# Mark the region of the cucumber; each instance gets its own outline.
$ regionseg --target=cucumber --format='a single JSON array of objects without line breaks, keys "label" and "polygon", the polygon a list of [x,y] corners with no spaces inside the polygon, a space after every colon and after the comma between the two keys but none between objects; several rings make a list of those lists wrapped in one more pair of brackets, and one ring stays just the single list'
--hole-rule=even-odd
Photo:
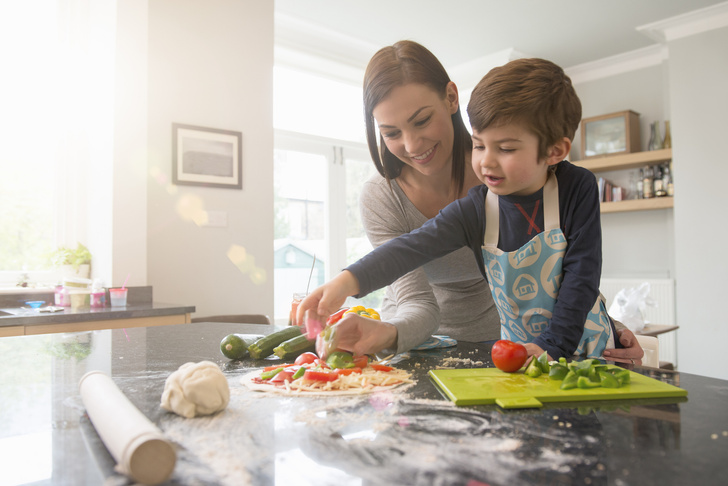
[{"label": "cucumber", "polygon": [[274,332],[254,342],[248,347],[248,351],[251,357],[257,359],[265,358],[271,355],[274,349],[283,342],[301,335],[303,332],[300,326],[290,326],[278,331]]},{"label": "cucumber", "polygon": [[273,350],[274,354],[282,359],[286,360],[294,358],[305,352],[314,351],[315,349],[315,340],[309,340],[305,334],[303,334],[283,342]]}]

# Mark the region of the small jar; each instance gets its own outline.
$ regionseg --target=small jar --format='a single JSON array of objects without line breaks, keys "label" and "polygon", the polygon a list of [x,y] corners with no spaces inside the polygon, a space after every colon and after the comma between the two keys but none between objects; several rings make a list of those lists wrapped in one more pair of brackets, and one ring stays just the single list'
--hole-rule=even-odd
[{"label": "small jar", "polygon": [[55,306],[68,307],[71,305],[69,293],[68,289],[62,285],[57,285],[55,288],[54,298],[54,302]]},{"label": "small jar", "polygon": [[100,289],[92,289],[90,299],[90,308],[102,308],[106,306],[106,292],[104,288]]}]

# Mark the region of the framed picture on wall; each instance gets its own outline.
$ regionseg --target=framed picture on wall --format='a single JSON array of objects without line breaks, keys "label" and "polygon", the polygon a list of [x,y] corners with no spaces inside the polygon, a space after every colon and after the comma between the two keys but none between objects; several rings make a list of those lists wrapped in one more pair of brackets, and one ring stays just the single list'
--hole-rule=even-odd
[{"label": "framed picture on wall", "polygon": [[181,185],[190,185],[236,189],[242,189],[242,133],[233,131],[173,123],[173,158],[172,179],[174,184]]},{"label": "framed picture on wall", "polygon": [[640,152],[640,135],[639,114],[630,110],[583,119],[581,123],[581,159],[593,157]]}]

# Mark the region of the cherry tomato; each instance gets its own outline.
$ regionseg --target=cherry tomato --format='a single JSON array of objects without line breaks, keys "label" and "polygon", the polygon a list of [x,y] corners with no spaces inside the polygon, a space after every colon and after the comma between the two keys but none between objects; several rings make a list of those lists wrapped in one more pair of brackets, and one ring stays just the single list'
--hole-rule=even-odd
[{"label": "cherry tomato", "polygon": [[304,379],[314,381],[324,381],[326,382],[331,381],[335,381],[339,375],[335,372],[325,371],[307,370],[304,374]]},{"label": "cherry tomato", "polygon": [[314,363],[317,358],[318,360],[318,357],[315,353],[311,352],[305,352],[297,357],[294,362],[295,365],[301,365],[305,364]]},{"label": "cherry tomato", "polygon": [[527,349],[521,344],[506,340],[499,340],[494,343],[491,353],[491,357],[496,367],[502,371],[511,373],[520,369],[526,361],[528,357]]}]

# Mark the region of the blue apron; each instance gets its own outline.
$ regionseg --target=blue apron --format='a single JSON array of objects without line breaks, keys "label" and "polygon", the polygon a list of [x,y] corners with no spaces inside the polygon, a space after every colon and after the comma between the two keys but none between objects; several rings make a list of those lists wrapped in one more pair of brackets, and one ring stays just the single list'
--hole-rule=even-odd
[{"label": "blue apron", "polygon": [[[505,252],[497,248],[499,233],[499,215],[498,196],[491,191],[487,192],[485,204],[486,226],[482,251],[490,289],[501,319],[501,337],[515,342],[530,343],[548,327],[563,277],[562,264],[567,245],[567,240],[560,228],[557,178],[550,170],[543,191],[544,215],[544,232],[537,235],[516,251]],[[587,316],[582,337],[574,355],[599,359],[606,348],[614,348],[614,330],[603,300],[600,295]]]}]

